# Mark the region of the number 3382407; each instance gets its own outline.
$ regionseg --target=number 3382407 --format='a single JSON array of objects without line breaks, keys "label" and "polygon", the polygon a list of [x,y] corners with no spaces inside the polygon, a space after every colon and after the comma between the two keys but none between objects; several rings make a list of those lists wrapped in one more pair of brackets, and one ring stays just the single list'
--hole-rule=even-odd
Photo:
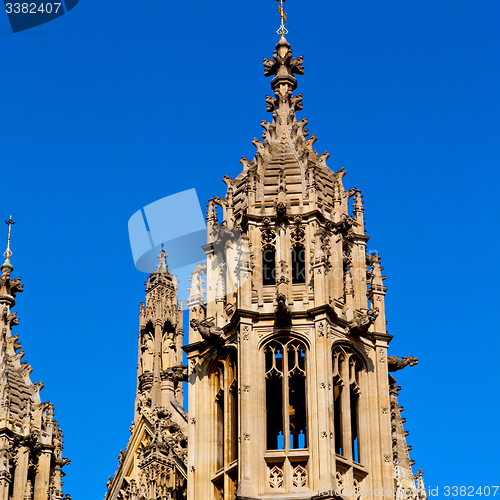
[{"label": "number 3382407", "polygon": [[38,5],[34,3],[6,3],[6,12],[9,14],[14,13],[16,14],[21,13],[25,14],[30,13],[32,14],[45,13],[51,14],[52,12],[57,13],[61,7],[62,3],[50,3],[42,4]]}]

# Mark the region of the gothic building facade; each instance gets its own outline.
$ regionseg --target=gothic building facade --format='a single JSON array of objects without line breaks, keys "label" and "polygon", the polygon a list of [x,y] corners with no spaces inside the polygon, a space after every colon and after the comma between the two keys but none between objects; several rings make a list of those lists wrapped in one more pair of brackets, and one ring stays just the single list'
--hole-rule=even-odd
[{"label": "gothic building facade", "polygon": [[[272,114],[272,121],[262,120],[263,140],[253,139],[256,150],[253,160],[242,158],[243,171],[234,179],[226,175],[227,195],[211,199],[208,206],[206,265],[195,268],[188,302],[190,325],[189,342],[185,348],[188,358],[189,401],[187,500],[218,500],[276,498],[367,498],[374,495],[402,498],[425,497],[421,475],[414,476],[397,398],[399,387],[390,372],[418,362],[411,355],[401,359],[387,354],[391,336],[386,332],[384,279],[379,254],[368,254],[361,190],[343,187],[344,169],[333,171],[327,166],[328,152],[320,154],[313,147],[317,137],[307,131],[307,118],[297,119],[296,112],[302,109],[302,94],[292,95],[297,86],[296,76],[304,73],[302,57],[295,57],[283,33],[270,59],[264,59],[265,75],[271,77],[272,96],[266,96],[267,108]],[[222,208],[222,217],[217,216],[216,205]]]},{"label": "gothic building facade", "polygon": [[69,495],[64,496],[62,490],[64,473],[61,469],[71,461],[62,456],[63,446],[63,434],[54,415],[54,409],[51,401],[41,401],[40,392],[43,387],[43,382],[32,382],[30,376],[32,368],[26,360],[22,361],[24,354],[18,334],[12,331],[19,323],[17,312],[12,311],[16,303],[16,295],[24,290],[20,277],[12,278],[13,267],[10,261],[10,230],[13,223],[11,217],[7,223],[9,227],[9,236],[5,262],[1,265],[0,288],[0,482],[0,500],[63,500],[71,500]]},{"label": "gothic building facade", "polygon": [[[328,153],[314,150],[315,134],[309,135],[306,118],[297,119],[296,112],[302,109],[302,94],[295,95],[297,76],[304,73],[302,57],[294,57],[283,32],[271,59],[264,59],[265,75],[271,77],[272,96],[265,96],[272,121],[262,121],[263,138],[252,140],[257,150],[253,159],[241,158],[242,172],[235,178],[225,175],[226,195],[208,200],[206,260],[193,270],[188,300],[189,340],[184,344],[183,304],[178,298],[177,280],[167,266],[165,249],[160,251],[158,268],[146,279],[146,299],[139,308],[138,358],[135,409],[128,445],[119,454],[117,471],[109,479],[105,500],[228,500],[349,498],[355,500],[378,496],[403,500],[426,499],[421,470],[414,475],[398,395],[400,388],[392,373],[419,361],[412,356],[396,357],[387,353],[392,336],[386,332],[384,276],[379,254],[367,252],[362,191],[344,186],[345,169],[334,171],[327,166]],[[62,456],[63,439],[51,403],[40,401],[41,383],[30,382],[31,368],[12,329],[19,323],[14,308],[16,295],[24,289],[19,278],[13,278],[9,244],[0,280],[0,500],[63,500],[63,466],[70,461]],[[184,410],[182,382],[188,382],[188,413]],[[183,351],[189,361],[183,366]]]},{"label": "gothic building facade", "polygon": [[[387,354],[392,336],[386,332],[384,279],[379,254],[368,254],[361,190],[343,187],[344,169],[333,171],[327,166],[328,152],[319,154],[313,147],[317,137],[307,131],[307,118],[297,119],[296,112],[302,109],[302,95],[292,95],[297,86],[296,75],[303,75],[302,57],[293,57],[290,45],[282,34],[271,59],[264,59],[265,75],[271,77],[272,96],[265,96],[272,121],[262,121],[263,140],[253,139],[257,152],[252,160],[241,158],[243,170],[235,179],[225,175],[226,195],[208,201],[206,261],[193,270],[187,307],[189,311],[189,341],[183,348],[182,305],[177,299],[175,279],[168,270],[163,249],[157,270],[148,277],[146,304],[141,304],[136,409],[128,447],[120,452],[118,469],[108,484],[107,500],[156,500],[162,499],[217,500],[276,498],[367,498],[374,495],[402,498],[426,498],[421,471],[414,475],[398,400],[399,385],[390,373],[419,361],[411,356],[400,358]],[[182,380],[189,381],[189,417],[182,408]],[[187,353],[188,365],[182,366],[181,348]]]}]

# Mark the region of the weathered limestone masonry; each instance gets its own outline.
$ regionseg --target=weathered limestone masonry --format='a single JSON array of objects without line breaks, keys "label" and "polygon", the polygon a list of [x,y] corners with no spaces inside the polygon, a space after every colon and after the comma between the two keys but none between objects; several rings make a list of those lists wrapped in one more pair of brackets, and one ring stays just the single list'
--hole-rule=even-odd
[{"label": "weathered limestone masonry", "polygon": [[182,303],[177,298],[177,283],[166,264],[166,254],[162,248],[158,269],[150,275],[146,284],[146,303],[141,303],[139,313],[140,321],[139,340],[138,375],[134,420],[130,429],[131,435],[126,449],[119,452],[119,465],[114,476],[109,478],[106,500],[132,500],[183,499],[186,494],[187,432],[187,415],[183,407],[182,381],[186,380],[187,368],[182,366],[182,353],[183,337],[182,320],[183,316]]},{"label": "weathered limestone masonry", "polygon": [[[62,482],[64,465],[69,464],[71,460],[62,457],[63,443],[63,435],[54,416],[54,410],[51,401],[41,402],[40,391],[43,387],[43,383],[31,382],[30,377],[33,368],[25,361],[21,361],[24,355],[18,334],[12,335],[12,328],[19,324],[16,312],[12,312],[17,294],[24,290],[20,278],[12,278],[13,267],[10,262],[10,247],[6,253],[7,258],[1,267],[0,288],[0,480],[0,500],[63,500]],[[70,495],[65,495],[64,500],[71,500]]]},{"label": "weathered limestone masonry", "polygon": [[[207,263],[198,265],[193,273],[188,302],[190,320],[189,343],[184,349],[188,356],[189,400],[188,500],[218,500],[278,498],[369,498],[375,496],[403,498],[426,498],[421,473],[414,477],[397,399],[398,386],[390,372],[417,362],[416,357],[398,358],[386,353],[392,336],[386,332],[384,279],[379,254],[368,254],[362,195],[359,189],[343,187],[344,169],[333,171],[327,166],[328,152],[320,154],[313,148],[317,136],[308,134],[306,117],[298,120],[295,113],[302,109],[302,94],[292,95],[297,86],[295,75],[304,73],[302,57],[293,57],[290,45],[282,34],[271,59],[264,59],[265,75],[272,77],[273,96],[266,96],[267,108],[272,114],[272,122],[262,120],[263,140],[252,140],[257,150],[253,159],[241,158],[243,171],[234,179],[226,175],[227,195],[210,199],[207,212],[208,240],[206,247]],[[222,207],[222,216],[219,220],[215,205]]]}]

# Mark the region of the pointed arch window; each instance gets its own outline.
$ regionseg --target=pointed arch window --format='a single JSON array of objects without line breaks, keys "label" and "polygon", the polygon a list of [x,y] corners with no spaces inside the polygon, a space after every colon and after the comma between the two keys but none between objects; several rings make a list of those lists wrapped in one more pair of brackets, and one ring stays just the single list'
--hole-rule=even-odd
[{"label": "pointed arch window", "polygon": [[225,482],[223,477],[228,476],[230,488],[229,497],[233,497],[235,493],[234,488],[234,479],[237,475],[236,461],[238,457],[238,391],[237,372],[236,353],[233,352],[224,359],[221,359],[212,373],[214,383],[215,395],[214,401],[215,405],[216,422],[214,439],[216,448],[215,453],[216,471],[212,481],[218,491],[223,495]]},{"label": "pointed arch window", "polygon": [[276,281],[276,235],[275,231],[269,228],[267,228],[262,230],[261,236],[262,252],[262,284],[265,286],[275,285]]},{"label": "pointed arch window", "polygon": [[306,378],[306,347],[302,342],[296,339],[285,339],[271,341],[265,348],[266,408],[267,432],[267,450],[283,450],[287,451],[293,449],[307,448]]},{"label": "pointed arch window", "polygon": [[305,249],[303,245],[298,244],[292,247],[292,284],[301,284],[305,283],[306,279],[305,254]]},{"label": "pointed arch window", "polygon": [[362,443],[360,437],[360,400],[362,395],[361,386],[361,380],[364,366],[358,354],[346,346],[336,346],[333,351],[333,382],[334,426],[335,450],[337,454],[360,464],[361,459]]},{"label": "pointed arch window", "polygon": [[276,253],[274,248],[265,248],[262,253],[262,260],[263,282],[263,286],[275,285],[276,281]]},{"label": "pointed arch window", "polygon": [[305,228],[298,225],[290,230],[290,235],[292,250],[292,284],[303,284],[306,280],[306,271]]}]

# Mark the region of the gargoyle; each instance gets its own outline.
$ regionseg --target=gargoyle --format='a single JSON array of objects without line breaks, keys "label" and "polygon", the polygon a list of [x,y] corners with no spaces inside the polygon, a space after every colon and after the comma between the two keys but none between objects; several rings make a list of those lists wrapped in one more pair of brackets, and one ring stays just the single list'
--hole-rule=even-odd
[{"label": "gargoyle", "polygon": [[278,65],[276,60],[275,59],[263,58],[264,70],[265,77],[266,76],[271,76],[276,74]]},{"label": "gargoyle", "polygon": [[345,215],[340,219],[342,220],[335,225],[335,230],[337,234],[345,234],[351,229],[355,222],[355,221],[351,216]]},{"label": "gargoyle", "polygon": [[185,365],[179,365],[177,366],[166,369],[166,375],[175,380],[187,382],[188,380],[188,367]]},{"label": "gargoyle", "polygon": [[394,372],[402,369],[409,365],[409,366],[413,366],[418,364],[418,358],[411,355],[405,356],[401,358],[391,355],[387,355],[388,365],[388,372]]},{"label": "gargoyle", "polygon": [[17,293],[19,293],[23,292],[23,286],[24,286],[21,282],[21,277],[19,277],[10,280],[10,294],[15,298]]},{"label": "gargoyle", "polygon": [[353,319],[349,324],[349,328],[352,334],[356,334],[365,333],[368,329],[375,321],[379,314],[379,309],[369,309],[366,313],[359,317]]},{"label": "gargoyle", "polygon": [[213,344],[214,343],[219,343],[224,340],[225,340],[223,330],[219,327],[209,323],[207,320],[201,322],[195,318],[190,321],[190,325],[194,330],[199,332],[202,338]]},{"label": "gargoyle", "polygon": [[227,201],[225,198],[218,196],[214,196],[213,199],[215,203],[216,204],[224,208],[228,207],[227,206]]},{"label": "gargoyle", "polygon": [[302,75],[304,74],[303,57],[304,56],[297,56],[299,57],[294,57],[290,62],[291,73],[293,74],[297,74]]},{"label": "gargoyle", "polygon": [[280,327],[290,326],[292,324],[291,319],[291,313],[289,309],[286,304],[286,296],[281,293],[276,296],[277,306],[274,311],[275,321],[275,326]]}]

